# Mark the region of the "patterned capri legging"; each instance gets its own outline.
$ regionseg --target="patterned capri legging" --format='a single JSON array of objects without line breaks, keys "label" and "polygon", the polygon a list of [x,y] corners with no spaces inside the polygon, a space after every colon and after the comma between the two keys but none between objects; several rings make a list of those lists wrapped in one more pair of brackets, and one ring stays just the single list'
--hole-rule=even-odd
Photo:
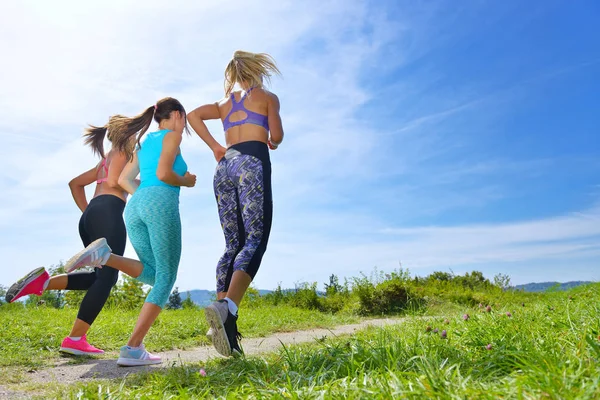
[{"label": "patterned capri legging", "polygon": [[175,188],[156,186],[152,186],[138,189],[127,204],[124,215],[129,238],[144,268],[141,274],[136,279],[152,287],[145,301],[163,308],[167,302],[176,279],[181,253],[181,224],[179,210],[179,191]]},{"label": "patterned capri legging", "polygon": [[272,215],[271,167],[268,148],[266,144],[259,141],[248,141],[231,146],[218,164],[214,176],[214,190],[218,207],[221,225],[224,233],[226,248],[217,265],[217,292],[226,292],[229,287],[233,271],[245,271],[253,280],[258,270],[266,250],[271,227]]}]

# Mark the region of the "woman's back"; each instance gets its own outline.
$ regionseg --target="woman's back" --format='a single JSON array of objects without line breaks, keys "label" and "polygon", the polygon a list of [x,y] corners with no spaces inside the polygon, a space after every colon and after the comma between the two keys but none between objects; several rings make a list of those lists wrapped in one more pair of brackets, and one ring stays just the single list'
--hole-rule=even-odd
[{"label": "woman's back", "polygon": [[269,104],[273,95],[269,92],[261,88],[252,88],[247,91],[240,90],[232,92],[230,96],[224,99],[218,104],[220,117],[225,131],[226,138],[226,142],[228,146],[242,142],[255,140],[267,143],[269,128],[268,116]]},{"label": "woman's back", "polygon": [[[161,186],[170,187],[179,190],[179,187],[173,186],[166,183],[159,179],[157,175],[157,171],[163,147],[163,142],[169,130],[166,129],[146,134],[141,143],[141,147],[137,150],[137,154],[139,162],[140,176],[140,188],[152,186]],[[178,174],[183,176],[187,170],[187,165],[179,152],[173,162],[173,170]]]},{"label": "woman's back", "polygon": [[124,164],[123,162],[115,163],[119,165],[119,169],[118,173],[114,174],[114,179],[111,180],[111,176],[109,176],[109,170],[113,161],[120,157],[124,159],[125,155],[115,150],[111,149],[104,159],[98,164],[97,171],[97,183],[94,195],[95,198],[101,195],[113,195],[125,200],[128,194],[121,188],[117,184],[120,173]]}]

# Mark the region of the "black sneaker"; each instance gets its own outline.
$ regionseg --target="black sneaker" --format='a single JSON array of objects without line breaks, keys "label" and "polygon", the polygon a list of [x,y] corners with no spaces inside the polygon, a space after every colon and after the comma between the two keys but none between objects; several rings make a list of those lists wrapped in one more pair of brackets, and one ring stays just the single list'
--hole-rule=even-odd
[{"label": "black sneaker", "polygon": [[228,314],[224,324],[225,331],[228,339],[231,350],[235,355],[242,355],[243,353],[238,340],[242,337],[237,328],[237,321],[238,317],[228,312]]},{"label": "black sneaker", "polygon": [[[243,349],[239,343],[243,338],[242,334],[238,331],[236,333],[237,344],[238,342],[239,354],[237,355],[242,355],[244,354]],[[237,323],[236,324],[237,326]]]},{"label": "black sneaker", "polygon": [[218,300],[205,308],[205,314],[207,322],[212,330],[212,341],[215,348],[219,354],[228,357],[234,353],[243,354],[237,339],[242,337],[237,330],[237,317],[230,313],[227,300]]}]

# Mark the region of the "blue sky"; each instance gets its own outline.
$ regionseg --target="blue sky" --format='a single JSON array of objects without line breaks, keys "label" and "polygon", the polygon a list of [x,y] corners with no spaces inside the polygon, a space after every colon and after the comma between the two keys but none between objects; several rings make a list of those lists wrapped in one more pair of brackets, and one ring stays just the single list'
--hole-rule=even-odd
[{"label": "blue sky", "polygon": [[[332,272],[346,278],[377,268],[388,272],[401,264],[419,276],[438,270],[460,273],[478,269],[490,278],[497,273],[509,273],[514,283],[600,279],[600,95],[600,46],[593,23],[599,19],[600,7],[596,2],[392,1],[257,1],[257,8],[242,2],[181,2],[167,8],[162,1],[38,1],[4,4],[0,13],[0,50],[5,61],[0,66],[1,105],[0,190],[0,250],[4,257],[0,284],[8,285],[34,267],[59,263],[81,248],[77,227],[79,213],[71,199],[66,182],[97,162],[82,144],[81,133],[86,123],[101,124],[113,113],[134,115],[167,94],[180,99],[188,110],[221,97],[223,69],[235,49],[272,53],[284,75],[272,81],[272,90],[280,96],[286,140],[272,156],[275,211],[270,244],[255,283],[260,289],[311,281],[324,282]],[[198,137],[185,138],[181,148],[191,171],[199,175],[196,188],[181,190],[184,247],[177,285],[181,289],[213,289],[216,262],[224,245],[211,188],[214,160]],[[222,140],[222,129],[218,123],[209,124],[214,135]],[[125,254],[135,256],[130,244]]]}]

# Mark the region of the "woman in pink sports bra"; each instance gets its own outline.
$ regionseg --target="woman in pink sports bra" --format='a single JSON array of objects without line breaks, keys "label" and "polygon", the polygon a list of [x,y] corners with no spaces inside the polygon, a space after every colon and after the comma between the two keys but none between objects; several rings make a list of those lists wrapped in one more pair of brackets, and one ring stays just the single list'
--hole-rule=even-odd
[{"label": "woman in pink sports bra", "polygon": [[[85,143],[91,146],[93,151],[103,159],[99,164],[78,176],[68,183],[74,200],[82,213],[79,223],[79,233],[85,247],[95,240],[104,236],[115,254],[123,255],[126,244],[126,231],[123,215],[127,193],[118,184],[119,177],[127,162],[127,158],[125,154],[112,149],[105,156],[103,144],[107,131],[106,127],[90,127],[85,131]],[[97,268],[90,272],[76,272],[50,277],[45,269],[41,267],[36,269],[10,287],[5,298],[11,303],[23,296],[31,294],[40,295],[46,290],[87,290],[81,303],[78,314],[70,334],[62,342],[60,351],[76,355],[92,355],[104,353],[87,342],[86,335],[90,327],[102,309],[110,293],[118,278],[118,270],[109,267]],[[96,184],[94,196],[88,203],[84,187],[91,184]],[[112,135],[108,131],[108,139],[112,142]]]},{"label": "woman in pink sports bra", "polygon": [[[264,88],[263,81],[279,71],[272,57],[267,54],[236,51],[225,70],[225,97],[219,102],[199,107],[188,115],[188,121],[201,138],[212,150],[218,163],[214,177],[214,190],[225,240],[225,250],[217,265],[217,301],[206,308],[206,318],[211,328],[208,335],[212,336],[213,344],[219,353],[226,356],[242,352],[237,339],[241,337],[237,330],[238,306],[259,268],[266,249],[271,227],[272,209],[270,149],[275,150],[283,140],[283,128],[279,112],[280,106],[278,97]],[[204,120],[221,119],[225,133],[227,149],[220,145],[209,132]],[[236,83],[240,90],[233,90]]]}]

